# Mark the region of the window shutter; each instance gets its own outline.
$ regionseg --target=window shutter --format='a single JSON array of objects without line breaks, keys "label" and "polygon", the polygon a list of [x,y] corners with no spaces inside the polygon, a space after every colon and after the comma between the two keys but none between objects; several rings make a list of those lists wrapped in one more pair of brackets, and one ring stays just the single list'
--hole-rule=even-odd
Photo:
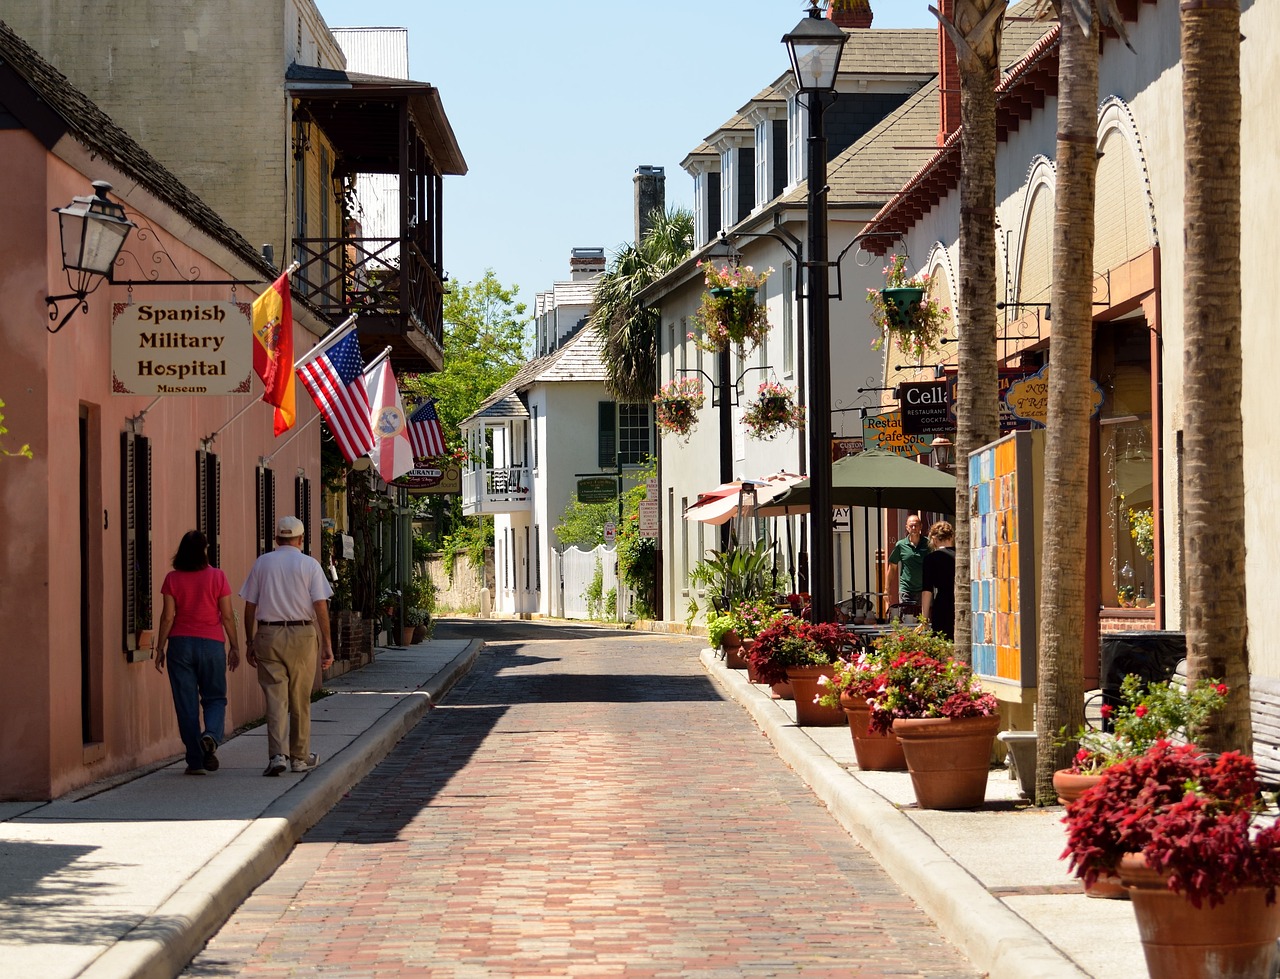
[{"label": "window shutter", "polygon": [[298,476],[295,480],[295,513],[304,525],[304,552],[310,555],[312,542],[311,531],[311,508],[312,504],[310,480],[304,476]]},{"label": "window shutter", "polygon": [[617,464],[616,431],[616,403],[603,401],[598,403],[598,466],[603,469],[615,469]]},{"label": "window shutter", "polygon": [[257,552],[259,556],[274,548],[274,530],[276,521],[275,510],[275,492],[274,471],[260,465],[257,469],[256,505],[257,513]]},{"label": "window shutter", "polygon": [[130,432],[123,432],[121,442],[121,485],[120,520],[122,531],[122,579],[123,589],[122,625],[124,649],[131,652],[137,648],[134,627],[137,616],[137,606],[138,600],[134,570],[136,565],[137,546],[136,531],[135,473],[136,469],[135,436]]},{"label": "window shutter", "polygon": [[208,559],[211,566],[220,567],[219,527],[220,497],[220,463],[216,454],[202,450],[196,450],[196,485],[197,489],[196,510],[196,527],[205,537],[208,543]]},{"label": "window shutter", "polygon": [[208,530],[206,534],[209,545],[209,562],[216,567],[220,567],[220,535],[221,525],[220,521],[221,499],[220,461],[218,457],[210,453],[206,472],[209,485],[208,494],[210,506],[208,520]]},{"label": "window shutter", "polygon": [[138,434],[135,438],[136,466],[136,481],[135,496],[137,503],[136,535],[137,589],[140,611],[138,629],[154,629],[154,619],[152,607],[152,551],[151,547],[152,501],[152,460],[149,440]]}]

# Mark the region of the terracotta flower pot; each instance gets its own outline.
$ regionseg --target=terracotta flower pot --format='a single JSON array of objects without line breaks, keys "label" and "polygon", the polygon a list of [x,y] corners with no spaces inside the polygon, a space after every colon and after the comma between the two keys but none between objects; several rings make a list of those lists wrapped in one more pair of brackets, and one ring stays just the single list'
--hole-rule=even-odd
[{"label": "terracotta flower pot", "polygon": [[771,684],[771,698],[780,700],[794,700],[794,691],[790,682],[785,681]]},{"label": "terracotta flower pot", "polygon": [[726,666],[731,669],[749,669],[749,663],[745,656],[741,645],[736,646],[726,646],[722,647],[725,653]]},{"label": "terracotta flower pot", "polygon": [[892,730],[880,734],[869,731],[870,709],[863,700],[842,694],[840,701],[850,727],[858,768],[865,771],[907,771],[907,764],[900,741]]},{"label": "terracotta flower pot", "polygon": [[1263,887],[1244,887],[1227,896],[1223,904],[1210,908],[1207,903],[1197,910],[1184,896],[1168,890],[1167,876],[1149,869],[1142,854],[1128,854],[1121,859],[1120,877],[1129,888],[1149,973],[1162,979],[1239,979],[1274,976],[1280,961],[1276,941],[1280,933],[1280,902],[1268,907]]},{"label": "terracotta flower pot", "polygon": [[[1053,783],[1060,804],[1065,805],[1077,799],[1082,793],[1100,782],[1103,777],[1099,774],[1075,774],[1063,769],[1054,772]],[[1092,886],[1084,886],[1084,893],[1091,898],[1129,900],[1129,891],[1116,874],[1106,874],[1098,878]]]},{"label": "terracotta flower pot", "polygon": [[829,679],[835,668],[830,665],[817,665],[819,666],[787,667],[788,682],[792,685],[796,706],[796,722],[798,726],[838,726],[847,723],[843,711],[838,707],[826,707],[814,702],[821,689],[817,680],[825,674]]},{"label": "terracotta flower pot", "polygon": [[902,718],[894,720],[893,731],[901,741],[918,804],[921,808],[942,810],[975,808],[983,804],[991,761],[992,743],[1000,726],[999,715],[964,718]]}]

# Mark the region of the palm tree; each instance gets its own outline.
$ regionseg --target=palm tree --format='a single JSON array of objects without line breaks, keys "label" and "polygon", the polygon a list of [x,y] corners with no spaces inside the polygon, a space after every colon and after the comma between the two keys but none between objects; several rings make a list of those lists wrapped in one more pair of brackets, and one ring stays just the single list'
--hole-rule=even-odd
[{"label": "palm tree", "polygon": [[620,401],[649,402],[656,390],[659,326],[658,312],[640,305],[637,297],[641,291],[677,266],[691,253],[693,238],[693,214],[687,209],[673,208],[660,215],[653,215],[652,224],[638,243],[623,245],[597,283],[591,325],[602,338],[607,390]]},{"label": "palm tree", "polygon": [[968,663],[972,654],[972,618],[967,583],[970,578],[970,551],[968,453],[995,440],[999,434],[996,323],[995,163],[996,153],[995,83],[1000,71],[999,49],[1007,0],[956,0],[951,18],[930,7],[956,48],[961,87],[961,175],[960,179],[958,347],[956,466],[956,578],[958,582],[955,618],[955,654]]},{"label": "palm tree", "polygon": [[1098,85],[1098,49],[1093,4],[1053,3],[1061,24],[1059,59],[1052,301],[1053,323],[1044,485],[1044,551],[1042,559],[1038,654],[1036,802],[1044,806],[1056,801],[1052,772],[1068,766],[1074,746],[1054,744],[1055,731],[1077,731],[1083,726],[1083,638],[1087,535],[1080,532],[1079,515],[1087,512],[1091,399],[1092,306]]},{"label": "palm tree", "polygon": [[1184,402],[1184,456],[1182,540],[1186,562],[1187,604],[1184,609],[1189,679],[1222,678],[1231,689],[1227,706],[1196,739],[1208,751],[1252,751],[1245,594],[1242,551],[1246,535],[1244,507],[1241,344],[1240,13],[1237,3],[1187,3],[1180,10],[1185,139]]}]

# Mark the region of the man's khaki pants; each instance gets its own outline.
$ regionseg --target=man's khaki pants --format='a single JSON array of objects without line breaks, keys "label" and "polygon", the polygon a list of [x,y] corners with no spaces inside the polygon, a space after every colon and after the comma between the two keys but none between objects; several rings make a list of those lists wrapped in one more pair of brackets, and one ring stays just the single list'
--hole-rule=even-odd
[{"label": "man's khaki pants", "polygon": [[[255,633],[254,651],[258,661],[257,676],[266,698],[267,731],[269,756],[286,755],[295,760],[306,760],[309,753],[310,723],[310,699],[315,675],[318,644],[315,624],[309,623],[302,626],[276,626],[259,624]],[[286,751],[286,723],[288,727],[288,747]]]}]

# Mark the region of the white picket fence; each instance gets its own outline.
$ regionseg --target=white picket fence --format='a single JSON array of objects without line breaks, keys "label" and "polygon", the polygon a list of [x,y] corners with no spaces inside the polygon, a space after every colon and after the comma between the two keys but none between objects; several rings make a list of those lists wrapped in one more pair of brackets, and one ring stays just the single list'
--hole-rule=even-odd
[{"label": "white picket fence", "polygon": [[553,552],[553,582],[558,581],[559,585],[553,596],[552,616],[573,619],[592,618],[586,595],[595,576],[598,561],[602,574],[602,597],[599,615],[607,618],[608,610],[605,606],[605,599],[611,590],[617,590],[617,617],[620,621],[631,607],[631,596],[624,583],[618,579],[616,549],[605,545],[601,545],[590,551],[583,551],[576,547],[570,547],[559,553]]}]

